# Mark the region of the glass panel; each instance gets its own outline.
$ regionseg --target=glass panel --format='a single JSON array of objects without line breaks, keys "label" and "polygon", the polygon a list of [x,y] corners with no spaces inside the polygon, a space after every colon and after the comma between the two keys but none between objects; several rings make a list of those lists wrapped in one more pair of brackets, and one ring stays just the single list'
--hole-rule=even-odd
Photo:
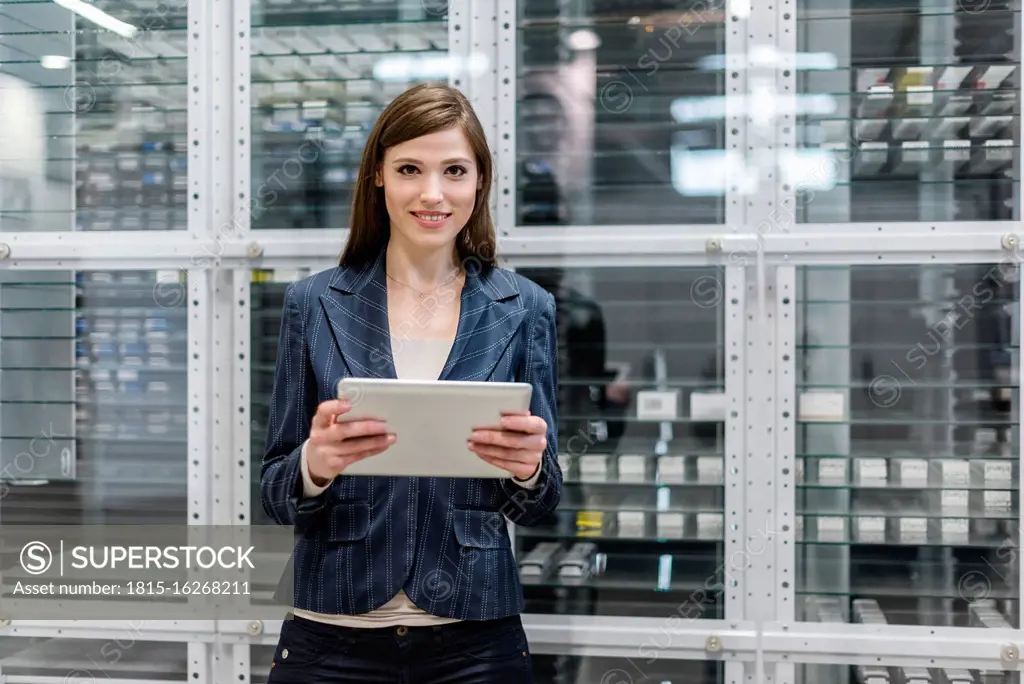
[{"label": "glass panel", "polygon": [[863,682],[867,684],[882,684],[886,682],[898,682],[908,684],[1021,684],[1021,676],[1019,672],[1008,670],[976,670],[945,668],[890,667],[878,665],[868,666],[834,665],[806,665],[798,664],[796,668],[796,684],[819,684],[825,682],[832,684],[850,684]]},{"label": "glass panel", "polygon": [[[560,330],[560,436],[565,490],[556,516],[546,525],[514,529],[528,612],[660,616],[678,615],[682,604],[691,617],[723,617],[720,569],[724,566],[723,505],[724,415],[715,396],[723,391],[724,310],[707,285],[717,273],[710,270],[595,269],[524,269],[520,272],[558,294]],[[301,273],[259,272],[252,287],[252,518],[256,524],[271,524],[260,504],[259,482],[285,287]]]},{"label": "glass panel", "polygon": [[408,87],[424,80],[447,80],[450,66],[447,61],[448,41],[447,2],[443,0],[387,0],[369,3],[364,0],[332,0],[323,4],[288,0],[254,0],[252,7],[252,229],[342,228],[348,225],[350,205],[364,144],[372,126],[386,104]]},{"label": "glass panel", "polygon": [[724,223],[724,201],[727,179],[738,170],[739,160],[725,152],[725,14],[720,3],[702,3],[704,10],[683,11],[678,3],[646,2],[637,6],[604,0],[560,4],[550,0],[519,1],[517,113],[517,225],[540,225]]},{"label": "glass panel", "polygon": [[1000,0],[967,2],[958,0],[798,0],[798,152],[780,160],[780,177],[800,192],[798,222],[951,221],[1009,220],[1019,217],[1020,149],[1019,73],[1020,49],[1014,42],[1019,4]]},{"label": "glass panel", "polygon": [[571,268],[560,269],[525,268],[518,271],[556,294],[559,326],[560,448],[565,486],[560,506],[550,524],[516,529],[517,554],[529,612],[669,617],[686,604],[689,617],[723,618],[724,602],[719,574],[724,555],[723,514],[724,413],[716,415],[714,395],[723,391],[724,311],[717,298],[690,297],[715,276],[703,269]]},{"label": "glass panel", "polygon": [[798,472],[798,587],[805,620],[868,621],[862,614],[866,606],[892,624],[980,626],[973,613],[988,605],[1000,619],[1017,628],[1019,599],[1017,540],[1019,515],[1019,267],[1007,263],[988,265],[808,268],[797,270],[800,415],[797,436]]},{"label": "glass panel", "polygon": [[0,1],[0,119],[6,123],[0,130],[0,231],[137,230],[185,230],[187,218],[186,133],[186,58],[185,3],[133,3],[100,0],[90,8],[88,20],[69,10],[75,6],[32,0]]},{"label": "glass panel", "polygon": [[[654,636],[649,647],[641,647],[634,658],[615,658],[542,654],[532,653],[533,673],[535,684],[725,684],[724,664],[711,661],[694,661],[672,660],[659,656],[654,645],[660,638]],[[252,646],[252,660],[250,682],[254,684],[266,684],[275,652],[276,646]]]},{"label": "glass panel", "polygon": [[184,524],[187,514],[187,306],[185,284],[178,273],[86,271],[10,271],[0,275],[0,518],[8,524]]},{"label": "glass panel", "polygon": [[69,684],[83,684],[102,681],[194,681],[189,678],[187,643],[144,641],[149,622],[124,620],[117,623],[108,636],[93,639],[13,637],[0,637],[0,663],[9,681],[58,682]]}]

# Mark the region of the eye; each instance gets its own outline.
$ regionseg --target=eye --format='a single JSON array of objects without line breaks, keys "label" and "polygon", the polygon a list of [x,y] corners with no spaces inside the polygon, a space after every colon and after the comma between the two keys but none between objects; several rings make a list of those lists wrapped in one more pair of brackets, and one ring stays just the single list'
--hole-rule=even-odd
[{"label": "eye", "polygon": [[457,165],[453,165],[447,169],[448,173],[457,177],[461,177],[468,173],[467,169],[465,167]]},{"label": "eye", "polygon": [[409,175],[416,172],[417,170],[415,166],[411,164],[407,164],[400,166],[397,170],[400,175]]}]

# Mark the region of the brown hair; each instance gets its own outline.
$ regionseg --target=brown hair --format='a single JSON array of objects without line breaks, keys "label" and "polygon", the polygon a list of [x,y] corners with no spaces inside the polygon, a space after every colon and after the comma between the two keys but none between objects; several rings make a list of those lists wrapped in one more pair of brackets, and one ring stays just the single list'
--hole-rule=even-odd
[{"label": "brown hair", "polygon": [[484,271],[494,265],[496,246],[495,232],[489,204],[493,173],[492,159],[483,128],[467,98],[457,89],[442,83],[424,83],[409,88],[391,102],[379,116],[365,144],[351,209],[348,239],[339,261],[340,265],[359,268],[375,260],[390,238],[390,220],[381,188],[375,184],[376,174],[383,162],[385,151],[391,147],[425,135],[457,127],[463,131],[476,157],[480,183],[472,214],[455,242],[461,262],[472,261]]}]

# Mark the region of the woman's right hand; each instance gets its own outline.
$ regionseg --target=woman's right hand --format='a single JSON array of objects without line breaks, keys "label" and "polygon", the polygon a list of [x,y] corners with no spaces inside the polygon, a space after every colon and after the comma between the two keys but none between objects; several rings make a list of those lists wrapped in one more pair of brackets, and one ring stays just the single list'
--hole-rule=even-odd
[{"label": "woman's right hand", "polygon": [[312,420],[306,456],[309,473],[315,484],[323,486],[355,462],[381,453],[395,443],[396,435],[387,433],[385,422],[375,420],[363,420],[338,422],[338,418],[351,410],[351,406],[346,400],[330,400],[320,404]]}]

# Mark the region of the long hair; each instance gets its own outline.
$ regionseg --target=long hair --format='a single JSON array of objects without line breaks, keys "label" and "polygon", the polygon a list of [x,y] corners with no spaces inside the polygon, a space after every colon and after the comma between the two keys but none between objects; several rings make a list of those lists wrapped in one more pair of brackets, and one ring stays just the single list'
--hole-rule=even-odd
[{"label": "long hair", "polygon": [[456,239],[456,245],[461,262],[473,261],[482,271],[493,267],[496,257],[496,238],[489,202],[493,176],[492,158],[483,128],[467,98],[457,89],[441,83],[426,83],[411,87],[396,98],[382,111],[369,136],[364,149],[352,204],[348,238],[339,262],[341,266],[360,268],[373,261],[387,245],[390,237],[390,221],[381,187],[376,187],[375,176],[382,165],[386,149],[422,136],[457,127],[464,133],[475,155],[480,181],[472,214]]}]

